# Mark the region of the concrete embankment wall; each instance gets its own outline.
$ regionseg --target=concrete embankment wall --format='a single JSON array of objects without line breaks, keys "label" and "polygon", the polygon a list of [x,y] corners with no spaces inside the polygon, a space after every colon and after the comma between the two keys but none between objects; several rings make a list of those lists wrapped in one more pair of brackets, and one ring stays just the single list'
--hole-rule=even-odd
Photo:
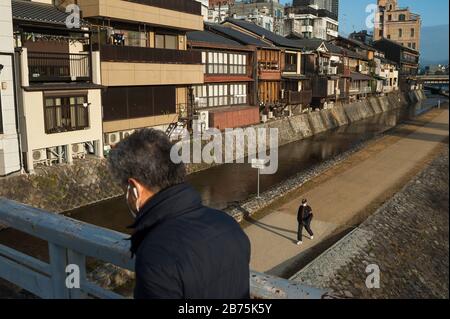
[{"label": "concrete embankment wall", "polygon": [[[106,166],[105,160],[93,160],[77,161],[73,166],[65,165],[43,168],[37,175],[27,176],[29,175],[16,176],[0,179],[0,196],[4,197],[37,207],[49,211],[59,213],[122,195],[124,191],[115,184]],[[337,103],[334,108],[277,120],[255,126],[258,128],[277,128],[279,132],[279,145],[285,144],[306,138],[318,133],[370,117],[377,114],[404,106],[423,97],[423,91],[404,95],[397,93],[384,97],[372,98],[346,105]],[[188,172],[190,173],[210,168],[216,164],[201,163],[188,165]],[[247,148],[246,146],[244,156],[247,156]]]}]

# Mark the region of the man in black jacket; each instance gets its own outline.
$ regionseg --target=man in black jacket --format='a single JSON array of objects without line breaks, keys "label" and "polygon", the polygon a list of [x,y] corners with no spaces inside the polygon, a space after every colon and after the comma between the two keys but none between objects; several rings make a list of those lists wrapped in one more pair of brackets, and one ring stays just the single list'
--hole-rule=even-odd
[{"label": "man in black jacket", "polygon": [[131,212],[135,217],[135,223],[131,226],[134,230],[131,240],[131,253],[136,256],[135,269],[136,275],[135,298],[140,299],[248,299],[250,295],[249,289],[250,275],[249,271],[250,253],[250,242],[238,223],[226,213],[203,206],[200,195],[189,185],[185,183],[186,170],[184,164],[174,164],[170,157],[172,145],[167,136],[162,132],[146,128],[132,135],[118,144],[109,154],[109,166],[113,174],[126,190],[126,199]]},{"label": "man in black jacket", "polygon": [[313,218],[313,214],[312,209],[308,204],[307,200],[305,199],[304,199],[298,211],[297,219],[298,221],[298,240],[297,245],[302,245],[303,243],[303,228],[305,228],[309,234],[310,235],[310,239],[313,240],[314,238],[314,234],[311,228],[311,223]]}]

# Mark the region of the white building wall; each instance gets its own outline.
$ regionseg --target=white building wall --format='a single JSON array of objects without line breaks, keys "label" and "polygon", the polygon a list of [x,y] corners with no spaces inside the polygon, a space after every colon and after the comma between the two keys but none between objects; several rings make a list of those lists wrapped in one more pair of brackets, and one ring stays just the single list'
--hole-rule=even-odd
[{"label": "white building wall", "polygon": [[16,122],[15,104],[13,68],[13,59],[12,55],[14,51],[11,4],[11,0],[0,0],[0,64],[4,66],[0,73],[0,85],[1,113],[3,132],[0,132],[0,176],[4,176],[19,171],[21,167],[20,162],[18,137],[17,133]]}]

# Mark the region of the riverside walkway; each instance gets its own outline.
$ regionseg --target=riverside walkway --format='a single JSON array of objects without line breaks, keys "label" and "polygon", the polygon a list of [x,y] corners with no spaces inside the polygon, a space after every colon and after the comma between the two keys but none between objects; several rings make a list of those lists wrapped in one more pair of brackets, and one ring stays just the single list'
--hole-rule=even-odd
[{"label": "riverside walkway", "polygon": [[[338,238],[352,230],[399,190],[442,150],[443,144],[448,141],[449,131],[449,112],[446,108],[433,110],[396,128],[355,154],[306,184],[272,206],[270,211],[264,216],[258,216],[251,219],[244,229],[252,241],[252,269],[274,275],[288,278],[328,247]],[[296,214],[302,198],[308,198],[316,216],[312,226],[315,233],[314,241],[305,237],[302,246],[296,246],[296,235],[297,227]]]}]

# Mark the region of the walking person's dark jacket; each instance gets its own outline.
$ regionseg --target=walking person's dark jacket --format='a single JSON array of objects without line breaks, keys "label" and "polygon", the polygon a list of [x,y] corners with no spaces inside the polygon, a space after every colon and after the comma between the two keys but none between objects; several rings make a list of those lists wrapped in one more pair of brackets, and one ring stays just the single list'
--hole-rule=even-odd
[{"label": "walking person's dark jacket", "polygon": [[200,196],[189,184],[180,184],[163,191],[154,196],[141,210],[140,214],[133,226],[134,233],[131,239],[132,245],[132,253],[136,255],[136,276],[135,299],[249,299],[249,282],[250,242],[238,223],[226,213],[203,206]]},{"label": "walking person's dark jacket", "polygon": [[312,208],[308,205],[305,206],[301,205],[298,211],[297,219],[300,224],[302,224],[312,216]]}]

